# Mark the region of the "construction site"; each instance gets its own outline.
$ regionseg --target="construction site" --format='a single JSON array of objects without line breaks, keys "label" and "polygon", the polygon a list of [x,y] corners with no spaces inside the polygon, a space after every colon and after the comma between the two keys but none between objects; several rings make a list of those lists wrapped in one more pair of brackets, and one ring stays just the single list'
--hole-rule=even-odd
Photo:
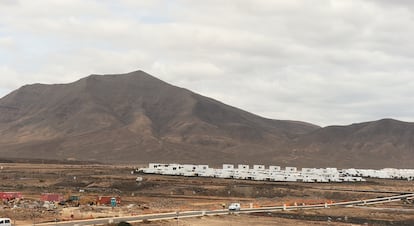
[{"label": "construction site", "polygon": [[[367,178],[363,181],[355,182],[310,183],[243,180],[207,177],[186,177],[178,175],[172,176],[149,174],[137,174],[135,170],[144,166],[107,165],[93,164],[65,164],[1,163],[0,208],[0,216],[10,218],[14,225],[38,225],[36,224],[70,222],[79,220],[113,218],[128,216],[146,216],[150,214],[167,213],[182,213],[188,211],[221,211],[225,214],[189,218],[155,221],[144,219],[130,224],[137,225],[249,225],[253,224],[268,225],[280,224],[287,225],[349,225],[353,224],[382,225],[414,225],[414,206],[411,196],[398,196],[402,194],[410,194],[414,192],[414,182],[410,180]],[[357,200],[375,199],[397,195],[398,199],[362,206],[327,206],[332,204]],[[241,209],[268,208],[276,206],[284,206],[280,211],[261,211],[241,213],[236,215],[227,213],[230,203],[240,203]],[[329,208],[304,208],[313,205],[324,205]],[[107,225],[112,225],[109,219]]]}]

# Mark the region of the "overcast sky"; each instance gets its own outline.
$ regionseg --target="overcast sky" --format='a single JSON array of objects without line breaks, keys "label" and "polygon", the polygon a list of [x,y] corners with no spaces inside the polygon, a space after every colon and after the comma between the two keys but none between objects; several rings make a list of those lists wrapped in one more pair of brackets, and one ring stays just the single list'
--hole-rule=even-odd
[{"label": "overcast sky", "polygon": [[406,121],[414,121],[414,10],[414,0],[239,0],[172,0],[160,1],[112,0],[0,0],[0,97],[25,84],[38,83],[69,83],[91,74],[124,73],[141,69],[163,80],[268,118],[300,120],[322,125],[341,125],[384,118],[393,118]]}]

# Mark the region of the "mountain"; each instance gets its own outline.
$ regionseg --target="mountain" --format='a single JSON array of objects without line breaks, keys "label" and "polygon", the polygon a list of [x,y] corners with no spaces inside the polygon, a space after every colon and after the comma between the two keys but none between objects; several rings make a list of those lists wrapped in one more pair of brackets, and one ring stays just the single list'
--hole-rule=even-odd
[{"label": "mountain", "polygon": [[305,122],[266,119],[181,88],[166,83],[142,71],[137,71],[126,74],[114,75],[91,75],[72,83],[51,85],[37,84],[24,86],[0,99],[0,160],[17,158],[30,159],[92,161],[119,163],[173,162],[186,163],[204,163],[214,165],[229,163],[270,164],[274,165],[308,167],[369,168],[395,167],[400,168],[414,168],[414,124],[390,119],[354,124],[346,126],[330,126],[322,128]]},{"label": "mountain", "polygon": [[330,126],[313,131],[297,138],[293,144],[295,153],[300,153],[301,158],[298,164],[305,165],[309,165],[310,161],[315,161],[324,166],[348,167],[371,168],[391,167],[398,168],[414,168],[414,123],[403,122],[391,119],[384,119],[377,121],[360,123],[347,126]]},{"label": "mountain", "polygon": [[146,163],[150,161],[169,162],[186,162],[220,164],[226,162],[243,163],[273,163],[296,158],[290,154],[288,147],[292,139],[319,129],[318,126],[303,122],[266,119],[181,88],[166,83],[142,71],[137,71],[126,74],[114,75],[91,75],[72,83],[51,85],[37,84],[24,86],[0,99],[0,156],[12,158],[45,159],[66,159],[108,162]]}]

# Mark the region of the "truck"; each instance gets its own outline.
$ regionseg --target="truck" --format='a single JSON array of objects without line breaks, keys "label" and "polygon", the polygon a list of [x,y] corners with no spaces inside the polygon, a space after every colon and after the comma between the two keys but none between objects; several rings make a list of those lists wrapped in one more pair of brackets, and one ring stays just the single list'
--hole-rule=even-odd
[{"label": "truck", "polygon": [[231,203],[228,208],[229,211],[239,211],[240,209],[240,203]]}]

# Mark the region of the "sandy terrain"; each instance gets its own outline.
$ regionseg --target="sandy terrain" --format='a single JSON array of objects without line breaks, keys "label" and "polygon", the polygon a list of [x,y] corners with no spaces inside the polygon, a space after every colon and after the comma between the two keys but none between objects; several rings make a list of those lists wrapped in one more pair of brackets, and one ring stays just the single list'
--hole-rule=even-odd
[{"label": "sandy terrain", "polygon": [[[333,225],[334,223],[330,222],[323,222],[307,221],[305,220],[301,221],[289,219],[268,217],[261,217],[246,215],[230,215],[228,216],[216,216],[197,218],[180,219],[178,222],[178,225],[183,226],[209,226],[213,225],[218,226],[228,226],[251,225],[272,226],[276,225],[293,226],[301,226],[320,225],[324,226]],[[137,225],[168,226],[172,226],[177,225],[177,221],[164,221],[162,222],[156,222],[135,224]],[[344,223],[336,223],[334,224],[340,226],[345,226],[354,225],[356,224]]]}]

